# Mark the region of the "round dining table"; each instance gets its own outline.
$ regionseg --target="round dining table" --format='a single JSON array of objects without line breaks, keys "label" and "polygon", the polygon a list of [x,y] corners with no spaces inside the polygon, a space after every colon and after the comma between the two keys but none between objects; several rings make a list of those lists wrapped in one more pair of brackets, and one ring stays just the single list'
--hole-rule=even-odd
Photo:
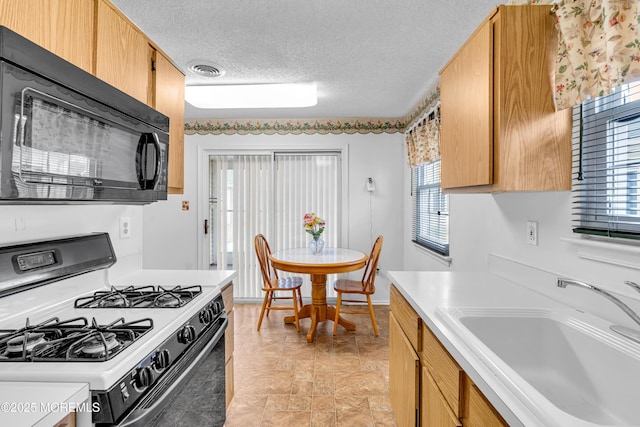
[{"label": "round dining table", "polygon": [[[299,318],[311,318],[311,326],[307,335],[307,342],[313,342],[319,323],[327,320],[334,321],[336,312],[335,308],[327,305],[326,294],[326,280],[328,274],[343,273],[358,270],[364,267],[367,259],[367,255],[356,250],[340,248],[326,248],[318,254],[311,254],[307,248],[295,248],[273,252],[269,257],[275,269],[295,273],[310,274],[312,286],[312,300],[311,304],[304,305],[299,312]],[[348,330],[355,330],[355,324],[339,316],[338,323]],[[295,323],[295,316],[289,316],[284,319],[285,323]]]}]

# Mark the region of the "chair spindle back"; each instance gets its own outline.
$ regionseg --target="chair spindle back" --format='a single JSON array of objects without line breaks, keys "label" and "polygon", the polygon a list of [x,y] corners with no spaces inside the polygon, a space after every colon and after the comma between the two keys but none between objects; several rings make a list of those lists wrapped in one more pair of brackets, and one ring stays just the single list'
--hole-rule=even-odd
[{"label": "chair spindle back", "polygon": [[377,266],[382,246],[383,240],[383,236],[379,235],[377,238],[372,247],[370,255],[366,263],[363,275],[362,281],[363,287],[363,291],[374,293],[375,289],[374,284],[377,270]]},{"label": "chair spindle back", "polygon": [[259,234],[255,236],[254,243],[255,248],[258,260],[259,260],[264,287],[267,288],[272,287],[272,279],[278,278],[277,271],[273,267],[268,256],[272,253],[270,247],[264,235]]}]

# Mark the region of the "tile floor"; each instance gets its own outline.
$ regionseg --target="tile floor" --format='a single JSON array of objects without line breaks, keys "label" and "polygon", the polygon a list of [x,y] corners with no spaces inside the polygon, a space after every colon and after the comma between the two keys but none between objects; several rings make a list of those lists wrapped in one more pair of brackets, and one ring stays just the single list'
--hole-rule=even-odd
[{"label": "tile floor", "polygon": [[311,319],[300,320],[301,332],[296,332],[294,325],[285,325],[282,318],[292,313],[285,311],[272,311],[269,318],[264,318],[260,332],[256,331],[260,304],[235,304],[235,350],[234,354],[235,396],[227,411],[226,427],[271,426],[285,427],[302,426],[396,426],[389,398],[388,371],[389,354],[388,335],[389,306],[375,306],[375,312],[380,336],[374,336],[370,318],[365,315],[344,315],[347,319],[356,322],[356,332],[351,332],[339,327],[335,338],[332,333],[333,322],[322,323],[315,341],[307,344],[306,337]]}]

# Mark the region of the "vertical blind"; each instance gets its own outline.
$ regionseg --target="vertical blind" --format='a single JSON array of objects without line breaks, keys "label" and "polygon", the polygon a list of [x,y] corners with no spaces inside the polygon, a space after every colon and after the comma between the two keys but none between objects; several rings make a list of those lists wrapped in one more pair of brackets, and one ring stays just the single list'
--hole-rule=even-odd
[{"label": "vertical blind", "polygon": [[210,220],[212,225],[210,258],[212,268],[237,270],[239,276],[233,289],[237,288],[240,295],[256,298],[261,290],[260,268],[255,255],[253,237],[260,233],[269,236],[272,207],[273,188],[272,159],[270,155],[235,155],[233,156],[210,156],[210,194]]},{"label": "vertical blind", "polygon": [[445,256],[449,256],[449,215],[448,198],[440,189],[440,161],[430,162],[412,168],[412,202],[414,207],[412,222],[412,242],[418,244]]},{"label": "vertical blind", "polygon": [[[272,249],[306,247],[311,237],[303,228],[303,214],[313,212],[326,221],[326,227],[321,237],[325,242],[325,247],[333,247],[340,246],[341,228],[341,211],[340,207],[341,195],[341,165],[339,153],[275,153],[275,212],[274,233]],[[307,296],[311,294],[310,281],[305,279],[302,290]],[[327,296],[335,296],[332,286],[327,286]],[[332,283],[336,279],[336,275],[327,275],[327,283]]]},{"label": "vertical blind", "polygon": [[[212,225],[210,258],[211,268],[238,270],[238,278],[234,287],[234,296],[240,298],[262,298],[262,280],[253,242],[255,235],[261,233],[267,237],[272,250],[306,246],[310,237],[303,229],[303,215],[308,212],[314,212],[328,222],[322,237],[328,246],[340,245],[341,216],[340,212],[341,162],[339,153],[274,153],[267,155],[210,155],[210,218]],[[305,281],[306,292],[310,295],[309,279]],[[281,273],[284,277],[290,273]]]},{"label": "vertical blind", "polygon": [[611,94],[586,101],[581,105],[574,107],[572,205],[573,231],[577,233],[625,238],[640,239],[640,213],[638,195],[640,164],[640,82],[617,87]]},{"label": "vertical blind", "polygon": [[277,220],[275,224],[275,243],[277,248],[283,248],[302,247],[306,246],[311,236],[303,230],[303,214],[313,212],[326,221],[327,226],[321,237],[325,242],[325,246],[330,247],[340,246],[340,211],[339,207],[340,199],[340,159],[337,153],[322,154],[275,154],[275,169],[276,173],[275,182],[275,213]]}]

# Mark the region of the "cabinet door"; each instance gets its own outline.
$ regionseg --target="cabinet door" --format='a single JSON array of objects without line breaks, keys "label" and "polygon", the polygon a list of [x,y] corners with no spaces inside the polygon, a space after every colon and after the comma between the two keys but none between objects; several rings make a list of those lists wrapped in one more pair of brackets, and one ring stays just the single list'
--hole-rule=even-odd
[{"label": "cabinet door", "polygon": [[230,283],[222,289],[222,294],[225,310],[227,312],[229,321],[227,329],[225,332],[225,385],[226,407],[228,407],[234,395],[234,360],[233,356],[234,350],[234,314],[233,291],[233,283]]},{"label": "cabinet door", "polygon": [[422,351],[421,327],[422,321],[416,312],[406,300],[395,286],[392,285],[390,289],[390,304],[391,310],[394,314],[395,319],[398,323],[414,349],[418,352]]},{"label": "cabinet door", "polygon": [[404,334],[400,326],[392,313],[390,313],[389,338],[390,351],[389,370],[389,388],[391,401],[396,420],[397,426],[415,426],[418,418],[419,364],[419,359],[410,342]]},{"label": "cabinet door", "polygon": [[225,333],[225,389],[226,407],[228,407],[234,396],[234,360],[233,356],[234,350],[234,310],[233,310],[228,314],[229,322],[228,327]]},{"label": "cabinet door", "polygon": [[556,40],[556,17],[548,13],[548,9],[542,6],[512,7],[501,6],[494,20],[494,104],[494,183],[499,191],[571,190],[571,108],[556,112],[553,99],[554,88],[553,79],[549,75],[549,68],[553,69],[558,46],[550,41]]},{"label": "cabinet door", "polygon": [[0,24],[7,27],[88,72],[93,73],[93,66],[94,2],[85,0],[0,0]]},{"label": "cabinet door", "polygon": [[145,103],[149,103],[151,93],[150,89],[151,57],[151,52],[147,38],[116,10],[104,1],[98,1],[97,35],[96,46],[96,64],[95,75],[101,79],[139,100]]},{"label": "cabinet door", "polygon": [[440,72],[441,118],[440,148],[441,154],[441,188],[449,188],[492,184],[493,178],[493,35],[491,22],[487,20],[472,36],[456,55]]},{"label": "cabinet door", "polygon": [[76,414],[75,412],[71,412],[61,420],[52,427],[75,427],[76,425]]},{"label": "cabinet door", "polygon": [[184,102],[185,76],[160,52],[155,53],[155,108],[170,118],[170,140],[169,163],[169,192],[182,194],[184,186]]},{"label": "cabinet door", "polygon": [[447,402],[437,386],[427,367],[422,366],[421,387],[420,425],[423,427],[460,427],[462,425],[451,409],[447,404]]},{"label": "cabinet door", "polygon": [[461,410],[462,405],[460,404],[464,379],[464,372],[425,323],[423,322],[422,327],[423,347],[423,351],[420,355],[423,363],[427,366],[441,394],[457,418],[462,415]]},{"label": "cabinet door", "polygon": [[508,427],[508,425],[497,412],[491,404],[486,399],[482,393],[472,381],[466,376],[465,387],[465,412],[463,420],[465,427]]}]

